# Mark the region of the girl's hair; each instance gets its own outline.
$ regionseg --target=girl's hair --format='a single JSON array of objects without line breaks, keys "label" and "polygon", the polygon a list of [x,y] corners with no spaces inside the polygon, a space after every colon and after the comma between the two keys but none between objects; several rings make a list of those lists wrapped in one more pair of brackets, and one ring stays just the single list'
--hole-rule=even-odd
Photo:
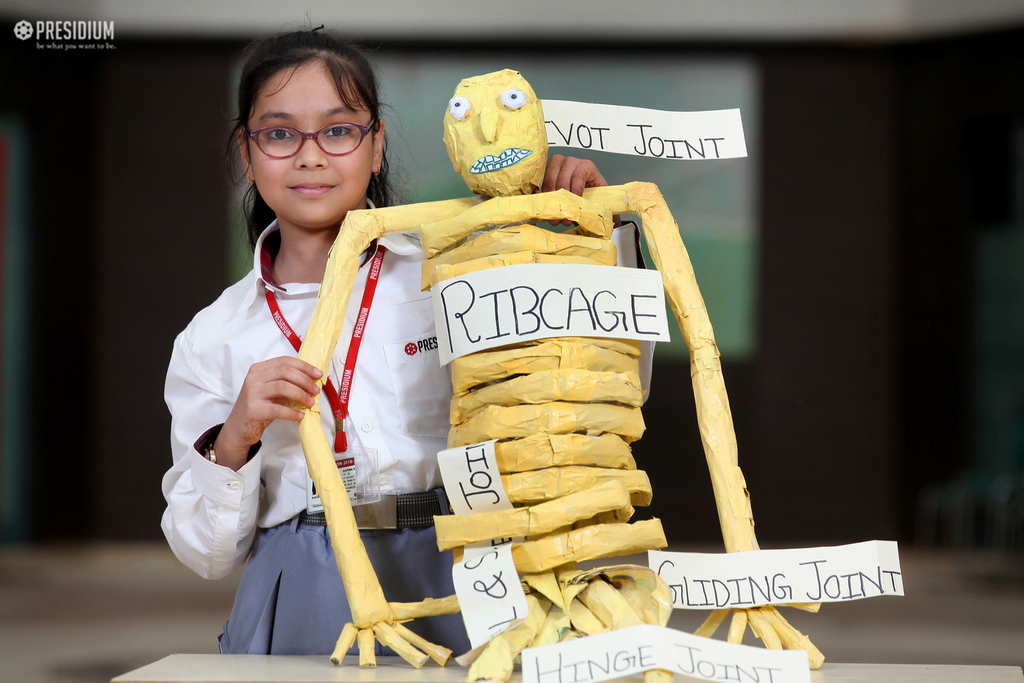
[{"label": "girl's hair", "polygon": [[[260,92],[269,80],[284,69],[293,69],[310,62],[319,61],[324,64],[332,76],[342,102],[351,109],[363,108],[369,111],[377,129],[380,123],[383,104],[378,97],[379,85],[377,76],[362,50],[321,30],[308,29],[273,36],[256,41],[247,48],[238,88],[237,108],[238,114],[230,133],[229,146],[233,151],[239,134],[246,135],[247,122]],[[242,199],[250,245],[254,248],[259,235],[277,217],[260,195],[255,184],[250,184]],[[386,207],[394,202],[396,193],[391,183],[386,140],[379,174],[371,177],[367,192],[368,198],[378,207]]]}]

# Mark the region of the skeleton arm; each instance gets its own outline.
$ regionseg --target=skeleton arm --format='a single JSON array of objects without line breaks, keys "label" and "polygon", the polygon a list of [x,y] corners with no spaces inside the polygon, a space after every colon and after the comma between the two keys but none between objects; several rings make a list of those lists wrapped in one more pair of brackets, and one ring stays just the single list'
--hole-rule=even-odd
[{"label": "skeleton arm", "polygon": [[662,273],[666,294],[690,352],[692,382],[701,436],[710,472],[726,549],[729,553],[758,549],[748,493],[738,463],[735,433],[713,330],[685,247],[680,237],[678,227],[656,185],[638,182],[619,186],[587,189],[584,193],[585,197],[615,213],[634,213],[640,216],[645,236],[657,269]]},{"label": "skeleton arm", "polygon": [[[635,213],[641,217],[645,237],[656,266],[663,276],[666,294],[690,352],[692,382],[700,432],[710,473],[726,550],[730,553],[758,549],[748,490],[738,462],[734,428],[713,330],[677,225],[657,187],[649,183],[630,183],[622,186],[587,189],[583,196],[615,213]],[[745,627],[749,624],[753,632],[771,649],[805,649],[812,667],[819,668],[825,658],[808,638],[790,625],[772,605],[746,610],[733,610],[733,618],[728,635],[729,642],[741,643]],[[715,610],[696,633],[710,637],[729,614],[729,610]],[[799,609],[816,612],[818,603],[791,605]]]}]

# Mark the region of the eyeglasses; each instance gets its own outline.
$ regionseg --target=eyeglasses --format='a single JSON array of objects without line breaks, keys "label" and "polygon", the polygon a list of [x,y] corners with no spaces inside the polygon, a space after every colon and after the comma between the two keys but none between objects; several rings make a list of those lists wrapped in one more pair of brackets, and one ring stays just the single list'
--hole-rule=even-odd
[{"label": "eyeglasses", "polygon": [[353,123],[338,123],[330,124],[314,132],[305,132],[295,128],[278,126],[262,128],[254,131],[248,131],[248,135],[266,156],[277,159],[285,159],[297,154],[307,139],[313,139],[325,154],[333,156],[344,156],[356,150],[368,133],[375,125],[377,121],[372,121],[367,126]]}]

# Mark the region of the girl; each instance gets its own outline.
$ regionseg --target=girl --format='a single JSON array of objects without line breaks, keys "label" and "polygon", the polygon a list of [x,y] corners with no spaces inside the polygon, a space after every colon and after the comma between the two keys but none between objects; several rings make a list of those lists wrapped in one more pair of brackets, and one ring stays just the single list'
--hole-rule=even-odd
[{"label": "girl", "polygon": [[[178,559],[206,578],[222,578],[249,559],[219,645],[224,653],[285,654],[329,654],[350,614],[325,523],[307,503],[312,493],[295,425],[304,414],[288,407],[289,400],[310,406],[321,400],[323,428],[340,443],[377,451],[380,488],[397,509],[396,530],[363,531],[363,538],[388,600],[402,602],[453,594],[450,553],[438,553],[431,516],[448,512],[434,455],[445,448],[451,387],[446,369],[439,367],[429,295],[419,290],[422,251],[415,235],[387,235],[371,253],[380,274],[359,351],[348,350],[353,320],[363,301],[369,267],[362,267],[325,392],[319,390],[320,370],[294,358],[296,341],[310,320],[331,245],[348,210],[390,205],[392,197],[376,76],[363,54],[325,32],[305,30],[265,39],[250,47],[238,88],[238,118],[232,132],[248,180],[247,219],[254,255],[254,269],[198,314],[175,341],[164,394],[172,416],[173,465],[162,481],[167,505],[161,528]],[[552,156],[543,189],[582,189],[607,184],[590,161]],[[460,652],[470,649],[459,614],[418,620],[409,625],[428,639]],[[347,361],[355,366],[346,418],[336,421],[339,399],[333,388]]]}]

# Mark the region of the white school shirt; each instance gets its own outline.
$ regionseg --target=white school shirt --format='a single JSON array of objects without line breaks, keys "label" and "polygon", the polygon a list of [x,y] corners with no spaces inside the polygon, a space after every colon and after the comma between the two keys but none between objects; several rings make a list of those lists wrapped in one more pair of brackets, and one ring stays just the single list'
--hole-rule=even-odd
[{"label": "white school shirt", "polygon": [[[245,562],[258,527],[268,528],[289,520],[306,507],[306,466],[295,422],[277,419],[264,431],[258,451],[236,472],[208,461],[196,448],[204,434],[227,419],[251,364],[296,352],[271,317],[263,288],[272,276],[261,271],[260,256],[264,239],[278,228],[274,223],[260,237],[254,256],[254,269],[201,312],[175,340],[165,386],[165,399],[172,416],[171,437],[173,465],[163,478],[162,487],[167,506],[160,524],[176,557],[206,579],[223,577]],[[419,492],[442,486],[435,453],[446,448],[451,390],[449,368],[440,367],[429,292],[420,292],[422,249],[416,235],[388,234],[379,240],[387,249],[354,371],[345,431],[349,443],[377,450],[381,493]],[[302,337],[312,316],[319,287],[315,282],[274,287],[283,316]],[[368,269],[365,263],[357,276],[329,375],[337,388],[351,337],[351,330],[362,300]],[[334,418],[324,391],[320,395],[321,422],[333,444]]]},{"label": "white school shirt", "polygon": [[[167,505],[161,521],[162,529],[177,559],[205,578],[224,578],[246,560],[258,528],[270,528],[291,519],[306,507],[306,466],[295,422],[274,420],[263,433],[259,449],[237,472],[208,461],[198,450],[205,435],[227,419],[251,364],[296,353],[272,318],[264,294],[266,283],[273,287],[283,315],[298,335],[303,336],[313,313],[319,287],[316,283],[275,285],[259,261],[265,239],[277,229],[276,221],[260,236],[255,249],[253,270],[197,315],[175,341],[165,384],[165,400],[172,415],[171,438],[173,465],[163,478],[162,489]],[[442,485],[435,454],[446,447],[452,391],[449,368],[440,367],[430,293],[420,291],[422,249],[417,235],[387,234],[379,240],[387,248],[353,377],[345,431],[349,443],[378,451],[381,494],[425,491]],[[364,262],[357,276],[329,375],[337,386],[362,298],[368,270]],[[615,230],[620,265],[636,267],[636,227]],[[324,391],[320,394],[321,423],[331,443],[335,421]],[[649,386],[652,344],[645,342],[640,374],[644,388]]]}]

